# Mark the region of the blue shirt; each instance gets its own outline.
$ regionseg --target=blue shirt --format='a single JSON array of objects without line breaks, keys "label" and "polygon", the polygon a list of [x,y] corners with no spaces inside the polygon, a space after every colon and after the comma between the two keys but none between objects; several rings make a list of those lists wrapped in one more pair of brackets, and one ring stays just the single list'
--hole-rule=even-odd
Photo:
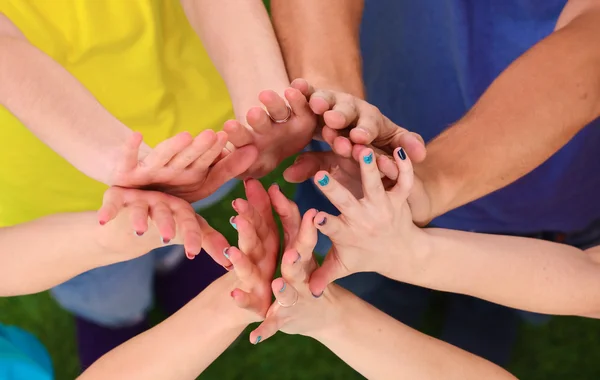
[{"label": "blue shirt", "polygon": [[0,325],[0,379],[5,380],[51,380],[54,378],[51,360],[46,350],[38,340],[32,335],[16,327]]},{"label": "blue shirt", "polygon": [[[368,100],[399,125],[421,134],[426,141],[436,136],[466,113],[490,84],[507,66],[531,47],[552,32],[567,0],[366,0],[361,35],[364,77]],[[600,216],[600,124],[598,121],[583,130],[567,145],[540,167],[508,187],[437,218],[433,223],[437,226],[454,229],[525,234],[541,231],[571,232],[583,229]],[[519,158],[506,156],[506,161]]]}]

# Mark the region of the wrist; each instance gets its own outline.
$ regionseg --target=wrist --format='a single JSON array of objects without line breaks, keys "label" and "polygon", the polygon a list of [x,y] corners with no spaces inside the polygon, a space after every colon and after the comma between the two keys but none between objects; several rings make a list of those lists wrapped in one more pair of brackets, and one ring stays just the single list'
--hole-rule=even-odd
[{"label": "wrist", "polygon": [[324,344],[329,341],[335,340],[339,336],[344,335],[351,324],[352,313],[348,306],[356,296],[355,296],[345,289],[335,284],[331,284],[326,289],[322,297],[324,302],[321,314],[324,318],[319,318],[319,325],[314,328],[304,335],[308,336]]},{"label": "wrist", "polygon": [[[236,275],[232,272],[228,272],[211,283],[201,294],[196,297],[193,302],[198,302],[204,309],[207,305],[211,305],[211,313],[215,315],[219,315],[222,325],[226,329],[243,329],[254,321],[250,315],[251,313],[237,306],[230,295],[232,290],[238,287],[238,281]],[[204,301],[200,301],[201,298],[208,299]]]}]

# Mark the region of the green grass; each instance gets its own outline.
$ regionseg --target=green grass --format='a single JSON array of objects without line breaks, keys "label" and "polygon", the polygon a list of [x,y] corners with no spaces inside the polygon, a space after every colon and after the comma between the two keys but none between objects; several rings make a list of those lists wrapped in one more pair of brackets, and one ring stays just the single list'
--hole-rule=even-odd
[{"label": "green grass", "polygon": [[[254,346],[245,339],[240,339],[206,370],[200,379],[217,379],[221,380],[238,379],[340,379],[349,380],[362,378],[319,343],[301,336],[291,336],[280,333],[262,345]],[[600,378],[600,363],[596,362],[600,349],[600,322],[578,318],[557,317],[546,325],[540,327],[522,326],[520,335],[511,365],[509,369],[521,379],[566,379],[591,380]],[[38,336],[52,355],[58,380],[73,379],[78,374],[73,322],[71,317],[57,306],[47,293],[37,295],[11,298],[0,298],[0,319],[2,323],[20,326]],[[231,200],[244,194],[239,187],[226,199],[203,213],[214,227],[225,232],[228,238],[233,242],[235,232],[229,226],[228,219],[232,212],[230,206]],[[290,197],[294,188],[280,178],[280,170],[264,179],[265,185],[277,181]],[[439,313],[432,312],[429,316],[426,331],[435,331]]]}]

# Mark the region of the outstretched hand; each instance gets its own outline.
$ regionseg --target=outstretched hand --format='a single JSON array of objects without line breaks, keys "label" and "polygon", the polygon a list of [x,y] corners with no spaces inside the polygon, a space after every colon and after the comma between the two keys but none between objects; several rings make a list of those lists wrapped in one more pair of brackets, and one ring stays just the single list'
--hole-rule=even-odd
[{"label": "outstretched hand", "polygon": [[116,160],[116,165],[109,181],[111,185],[132,188],[145,188],[157,190],[171,194],[190,202],[194,202],[207,197],[228,181],[238,176],[250,167],[259,154],[255,146],[247,145],[224,157],[222,154],[228,139],[227,133],[206,130],[195,137],[186,132],[181,133],[162,142],[152,149],[143,143],[141,134],[136,132],[125,142]]}]

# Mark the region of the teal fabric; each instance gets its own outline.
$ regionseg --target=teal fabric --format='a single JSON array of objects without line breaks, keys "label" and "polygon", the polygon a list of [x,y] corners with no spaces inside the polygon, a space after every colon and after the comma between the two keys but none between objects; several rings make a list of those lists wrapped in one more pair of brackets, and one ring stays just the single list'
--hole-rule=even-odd
[{"label": "teal fabric", "polygon": [[31,334],[19,328],[12,326],[7,326],[0,324],[0,380],[50,380],[54,379],[53,370],[50,356],[40,341]]}]

